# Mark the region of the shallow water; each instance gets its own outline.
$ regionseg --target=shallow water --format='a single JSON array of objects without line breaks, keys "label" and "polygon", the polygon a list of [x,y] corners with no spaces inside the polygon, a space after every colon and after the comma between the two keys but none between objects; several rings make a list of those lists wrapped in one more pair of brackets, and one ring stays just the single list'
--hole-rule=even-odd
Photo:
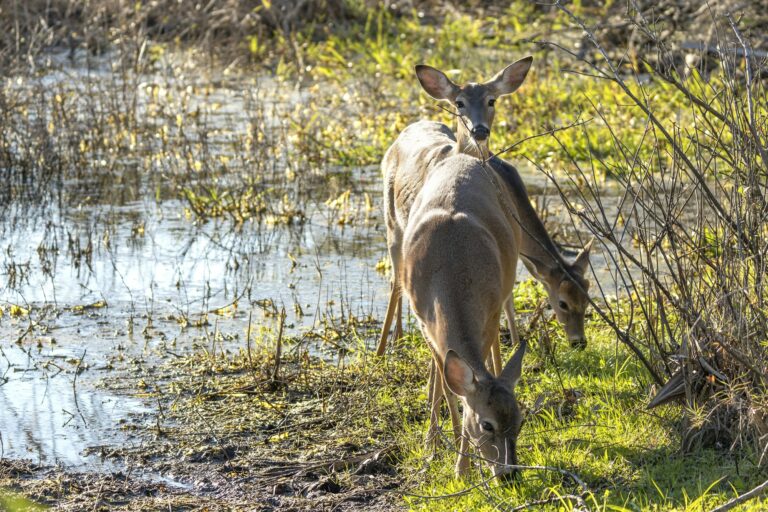
[{"label": "shallow water", "polygon": [[[76,381],[74,368],[82,353],[75,355],[72,349],[45,348],[40,350],[28,349],[33,353],[27,353],[20,347],[12,346],[4,349],[5,362],[9,365],[5,384],[0,387],[0,402],[3,412],[0,416],[0,431],[2,435],[2,457],[30,459],[40,464],[79,466],[84,463],[83,450],[87,448],[94,449],[116,439],[125,440],[119,433],[121,423],[130,417],[137,417],[150,411],[139,399],[116,395],[93,388],[93,378]],[[107,460],[94,457],[87,462],[88,467],[100,470],[113,470],[113,465]]]},{"label": "shallow water", "polygon": [[[158,406],[141,394],[131,359],[157,363],[163,356],[191,350],[195,337],[208,328],[244,334],[251,311],[255,323],[275,327],[276,312],[285,307],[287,332],[294,335],[350,318],[383,318],[389,289],[387,274],[376,271],[376,264],[387,255],[382,218],[380,172],[376,166],[337,170],[339,177],[285,183],[279,162],[274,176],[262,179],[270,187],[282,187],[303,212],[305,221],[288,224],[261,219],[239,223],[225,217],[199,222],[185,210],[188,205],[175,197],[166,175],[145,168],[130,155],[122,155],[118,173],[85,173],[60,185],[57,202],[12,204],[0,222],[0,267],[3,271],[0,300],[7,313],[0,318],[0,456],[106,471],[115,469],[106,454],[113,445],[141,445],[130,424],[152,422]],[[233,134],[247,129],[249,112],[242,91],[247,85],[208,86],[204,97],[191,93],[189,110],[206,101],[222,105],[206,117],[206,129],[214,131],[208,151],[236,159],[228,142]],[[67,63],[38,82],[53,89],[72,82],[71,87],[88,90],[87,82],[111,76],[102,69],[87,71]],[[140,110],[155,87],[178,88],[178,80],[145,75],[133,81]],[[560,201],[545,188],[546,179],[523,167],[522,174],[531,191],[551,205]],[[325,203],[347,189],[353,192],[348,208],[355,222],[339,224],[337,211]],[[595,249],[592,264],[600,282],[615,287],[605,257]],[[306,98],[300,90],[262,101],[270,103],[272,113]],[[184,328],[179,319],[194,321],[208,315],[214,326]],[[103,388],[104,379],[125,381],[119,393]],[[9,315],[11,304],[30,310],[29,315]],[[276,116],[266,117],[269,127],[280,128]],[[127,84],[108,79],[104,88]],[[520,264],[519,280],[530,277]],[[563,224],[561,229],[573,239],[573,231]],[[228,314],[216,315],[212,312],[229,307]],[[361,201],[366,193],[370,199],[368,207]]]}]

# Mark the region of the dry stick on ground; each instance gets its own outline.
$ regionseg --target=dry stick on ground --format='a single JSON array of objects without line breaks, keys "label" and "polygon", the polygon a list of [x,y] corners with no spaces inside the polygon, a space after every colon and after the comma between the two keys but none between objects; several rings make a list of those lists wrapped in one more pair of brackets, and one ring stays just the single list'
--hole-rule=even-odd
[{"label": "dry stick on ground", "polygon": [[768,490],[768,481],[766,481],[749,491],[711,510],[710,512],[724,512],[733,508],[742,503],[754,498]]},{"label": "dry stick on ground", "polygon": [[282,306],[280,314],[280,319],[278,335],[276,342],[275,353],[275,359],[273,371],[271,379],[275,383],[277,380],[281,362],[282,340],[285,321],[286,315],[285,308]]},{"label": "dry stick on ground", "polygon": [[564,502],[569,500],[576,501],[579,508],[574,508],[574,510],[589,510],[583,498],[577,495],[569,494],[563,495],[553,496],[549,498],[529,502],[507,509],[507,512],[516,512],[527,509],[557,502]]},{"label": "dry stick on ground", "polygon": [[251,344],[252,322],[252,309],[249,313],[247,331],[246,330],[247,353],[249,364],[250,369],[256,383],[258,384],[258,379],[256,375],[252,357]]},{"label": "dry stick on ground", "polygon": [[79,360],[74,372],[73,383],[72,381],[73,396],[77,411],[81,418],[85,427],[87,427],[87,422],[80,408],[78,399],[77,394],[76,383],[79,372],[83,361],[87,351],[87,349],[85,349],[80,359]]}]

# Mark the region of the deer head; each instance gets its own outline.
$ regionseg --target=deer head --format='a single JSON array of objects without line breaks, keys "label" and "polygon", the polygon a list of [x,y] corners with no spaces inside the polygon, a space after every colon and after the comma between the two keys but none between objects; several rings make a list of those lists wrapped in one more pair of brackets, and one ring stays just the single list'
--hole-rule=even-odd
[{"label": "deer head", "polygon": [[529,56],[508,66],[485,83],[470,83],[460,86],[451,81],[442,71],[426,65],[417,65],[415,69],[418,78],[424,90],[432,97],[439,100],[447,100],[455,106],[459,119],[456,133],[459,151],[484,158],[488,152],[487,148],[493,121],[495,103],[498,98],[512,93],[522,84],[531,66],[533,58]]},{"label": "deer head", "polygon": [[585,311],[590,302],[588,294],[589,281],[584,277],[589,265],[589,255],[593,240],[591,240],[579,253],[571,263],[557,257],[558,262],[546,262],[520,253],[521,258],[528,269],[536,279],[542,282],[548,294],[550,304],[554,311],[558,320],[563,324],[566,335],[572,347],[585,349],[587,343],[584,328],[584,321]]},{"label": "deer head", "polygon": [[516,471],[508,466],[517,464],[516,447],[523,417],[514,393],[514,389],[521,375],[523,357],[526,349],[525,342],[521,342],[520,346],[507,364],[498,378],[494,377],[485,367],[473,368],[453,350],[448,350],[444,363],[444,376],[449,389],[463,401],[463,419],[464,433],[469,436],[471,442],[479,451],[495,475],[509,481],[513,479]]}]

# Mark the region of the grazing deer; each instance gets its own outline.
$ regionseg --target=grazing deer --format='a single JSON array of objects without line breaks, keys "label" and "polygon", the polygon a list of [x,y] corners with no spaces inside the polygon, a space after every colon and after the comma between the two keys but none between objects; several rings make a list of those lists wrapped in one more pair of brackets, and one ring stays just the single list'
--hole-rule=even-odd
[{"label": "grazing deer", "polygon": [[[382,162],[382,168],[385,179],[385,211],[388,247],[392,266],[392,282],[390,298],[376,355],[383,355],[392,321],[396,317],[394,339],[402,337],[402,306],[400,276],[403,234],[409,218],[411,207],[425,180],[435,166],[450,156],[463,153],[485,159],[488,155],[488,141],[493,119],[494,104],[497,97],[514,92],[523,81],[531,65],[532,57],[527,57],[509,66],[489,81],[481,84],[456,85],[441,72],[428,66],[416,66],[416,72],[421,85],[433,98],[452,101],[458,110],[458,126],[455,134],[444,124],[428,121],[421,121],[408,126],[387,151]],[[573,346],[586,346],[583,324],[584,314],[588,300],[586,293],[587,282],[583,278],[589,258],[589,246],[570,264],[564,261],[530,204],[527,193],[516,169],[502,160],[494,157],[487,162],[514,188],[513,193],[520,212],[519,220],[524,226],[521,244],[521,255],[525,265],[534,276],[543,282],[548,292],[550,302],[558,318],[565,326],[566,333]],[[511,303],[504,305],[513,339],[518,340],[514,319],[514,309]],[[494,350],[494,372],[499,373],[498,344]]]},{"label": "grazing deer", "polygon": [[[437,427],[437,411],[442,395],[447,399],[456,442],[460,445],[456,469],[457,474],[465,474],[469,468],[468,448],[471,442],[490,466],[494,474],[508,480],[514,473],[509,466],[516,464],[516,445],[522,422],[522,415],[513,390],[520,376],[526,345],[524,341],[500,373],[490,373],[485,364],[498,340],[501,309],[509,302],[516,279],[517,260],[523,237],[515,191],[479,159],[462,154],[457,154],[442,160],[431,169],[413,203],[402,243],[401,285],[409,300],[433,355],[430,377],[431,420],[429,442]],[[463,421],[459,421],[456,395],[463,401]]]}]

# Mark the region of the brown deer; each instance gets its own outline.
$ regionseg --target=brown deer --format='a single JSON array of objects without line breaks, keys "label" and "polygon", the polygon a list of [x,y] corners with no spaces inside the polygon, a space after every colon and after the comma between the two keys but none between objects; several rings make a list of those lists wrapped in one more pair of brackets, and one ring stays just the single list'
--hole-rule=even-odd
[{"label": "brown deer", "polygon": [[[430,375],[431,423],[429,440],[437,429],[437,409],[443,395],[448,401],[455,438],[460,447],[456,468],[457,475],[469,470],[468,450],[470,443],[476,447],[496,475],[508,480],[513,473],[509,465],[517,464],[516,445],[522,422],[522,415],[513,390],[520,376],[526,345],[523,341],[500,374],[490,373],[485,364],[498,340],[500,315],[512,292],[516,277],[517,260],[523,236],[514,192],[507,183],[499,179],[494,171],[476,158],[460,153],[444,159],[432,168],[413,203],[403,237],[401,283],[433,353],[432,371]],[[463,421],[459,421],[456,395],[463,401]]]},{"label": "brown deer", "polygon": [[[507,67],[489,81],[481,84],[471,83],[461,86],[456,85],[441,72],[428,66],[416,66],[416,73],[424,89],[434,98],[451,101],[457,107],[458,119],[456,135],[444,124],[428,121],[421,121],[408,126],[400,135],[384,156],[382,168],[385,179],[385,211],[388,247],[392,265],[392,284],[389,302],[377,351],[377,355],[383,355],[392,321],[396,316],[395,339],[402,337],[402,305],[400,279],[403,233],[407,224],[413,202],[427,176],[436,165],[450,156],[463,153],[482,158],[488,158],[488,142],[496,97],[514,92],[523,81],[531,65],[532,57],[527,57]],[[584,313],[589,301],[586,292],[588,284],[584,278],[589,258],[589,245],[570,263],[563,259],[531,205],[523,183],[515,167],[494,156],[487,162],[514,188],[513,192],[520,211],[519,222],[524,226],[521,244],[521,256],[525,265],[537,279],[543,282],[548,292],[550,302],[559,320],[564,324],[567,335],[573,346],[585,346]],[[511,300],[504,305],[513,339],[518,340],[514,319],[514,309]],[[494,370],[497,374],[500,369],[497,345],[493,352],[495,357]]]}]

